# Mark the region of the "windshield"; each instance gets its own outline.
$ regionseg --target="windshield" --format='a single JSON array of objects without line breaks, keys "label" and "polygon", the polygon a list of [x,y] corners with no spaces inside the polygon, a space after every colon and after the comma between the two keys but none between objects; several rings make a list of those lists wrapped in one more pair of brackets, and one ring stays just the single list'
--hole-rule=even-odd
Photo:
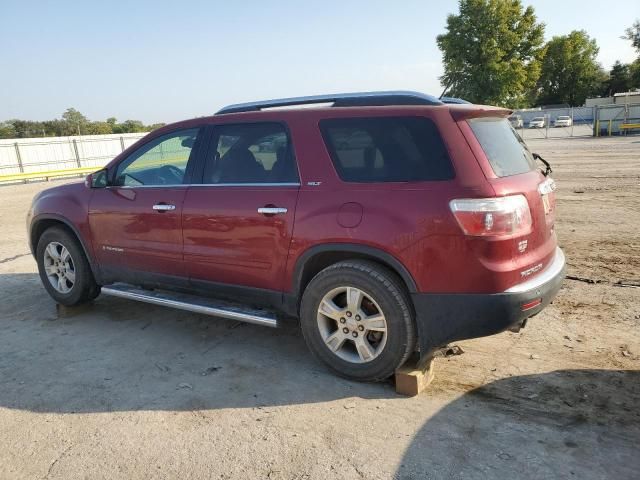
[{"label": "windshield", "polygon": [[490,163],[495,174],[500,177],[504,177],[529,172],[535,168],[535,160],[523,140],[513,128],[508,120],[503,118],[488,117],[469,120],[469,124]]},{"label": "windshield", "polygon": [[532,120],[535,121],[543,121],[544,119],[544,117],[536,117]]}]

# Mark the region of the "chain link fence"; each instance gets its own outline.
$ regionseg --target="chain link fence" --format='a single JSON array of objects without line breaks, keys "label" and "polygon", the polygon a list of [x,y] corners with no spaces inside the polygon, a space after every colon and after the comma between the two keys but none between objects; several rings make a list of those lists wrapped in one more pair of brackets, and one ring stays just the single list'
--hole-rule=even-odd
[{"label": "chain link fence", "polygon": [[[520,117],[521,122],[518,122],[517,129],[523,139],[548,138],[581,137],[594,136],[594,121],[596,114],[596,107],[566,107],[562,108],[535,110],[515,110],[513,115]],[[513,126],[516,127],[515,121]]]}]

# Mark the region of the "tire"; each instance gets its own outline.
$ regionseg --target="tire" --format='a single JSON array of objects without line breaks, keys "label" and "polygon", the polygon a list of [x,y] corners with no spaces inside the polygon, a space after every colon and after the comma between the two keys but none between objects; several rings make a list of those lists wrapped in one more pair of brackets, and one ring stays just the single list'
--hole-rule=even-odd
[{"label": "tire", "polygon": [[[43,285],[49,294],[57,303],[67,306],[73,306],[85,303],[97,297],[100,292],[100,286],[96,283],[86,256],[82,247],[76,237],[63,228],[59,227],[50,227],[39,238],[36,249],[36,258],[40,277]],[[56,255],[59,263],[55,265]],[[60,281],[61,274],[65,279]]]},{"label": "tire", "polygon": [[[300,311],[300,319],[303,336],[312,354],[332,371],[342,377],[360,381],[382,381],[392,375],[407,359],[414,350],[416,342],[416,332],[413,309],[407,291],[398,276],[378,263],[362,260],[348,260],[334,264],[324,269],[313,278],[304,291]],[[348,296],[355,300],[349,303]]]}]

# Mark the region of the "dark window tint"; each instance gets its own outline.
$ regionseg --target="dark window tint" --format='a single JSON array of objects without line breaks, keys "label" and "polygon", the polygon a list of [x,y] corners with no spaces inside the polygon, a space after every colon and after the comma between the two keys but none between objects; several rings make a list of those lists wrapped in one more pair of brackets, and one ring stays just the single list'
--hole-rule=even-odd
[{"label": "dark window tint", "polygon": [[341,179],[348,182],[397,182],[439,180],[449,179],[454,176],[452,166],[445,147],[435,124],[429,119],[418,117],[384,117],[382,118],[357,118],[324,120],[320,123],[324,138],[337,171]]},{"label": "dark window tint", "polygon": [[214,148],[210,151],[206,162],[203,183],[208,184],[231,183],[293,183],[298,181],[297,169],[289,137],[284,126],[276,123],[259,123],[257,124],[243,124],[219,126],[215,128],[214,141]]},{"label": "dark window tint", "polygon": [[189,159],[198,134],[199,129],[189,129],[174,132],[164,135],[145,144],[118,165],[115,177],[115,185],[122,186],[150,186],[177,185],[183,183],[184,176]]},{"label": "dark window tint", "polygon": [[470,120],[469,124],[481,146],[495,173],[499,178],[528,172],[535,168],[535,161],[523,140],[513,128],[508,120],[503,118],[479,118]]}]

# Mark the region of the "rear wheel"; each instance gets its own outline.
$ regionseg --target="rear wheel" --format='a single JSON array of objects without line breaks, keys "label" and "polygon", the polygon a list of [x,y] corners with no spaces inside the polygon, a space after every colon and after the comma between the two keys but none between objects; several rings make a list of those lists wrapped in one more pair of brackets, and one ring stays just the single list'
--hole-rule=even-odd
[{"label": "rear wheel", "polygon": [[414,349],[416,338],[412,309],[406,292],[401,282],[393,272],[373,262],[358,260],[340,262],[326,268],[314,277],[305,290],[301,306],[301,324],[304,337],[311,352],[337,374],[352,379],[366,381],[380,381],[392,375],[396,368],[402,365]]},{"label": "rear wheel", "polygon": [[70,306],[81,304],[94,299],[100,292],[100,288],[96,283],[87,259],[81,246],[76,238],[66,230],[60,227],[51,227],[42,234],[37,244],[36,255],[40,277],[46,290],[55,301],[63,305]]}]

